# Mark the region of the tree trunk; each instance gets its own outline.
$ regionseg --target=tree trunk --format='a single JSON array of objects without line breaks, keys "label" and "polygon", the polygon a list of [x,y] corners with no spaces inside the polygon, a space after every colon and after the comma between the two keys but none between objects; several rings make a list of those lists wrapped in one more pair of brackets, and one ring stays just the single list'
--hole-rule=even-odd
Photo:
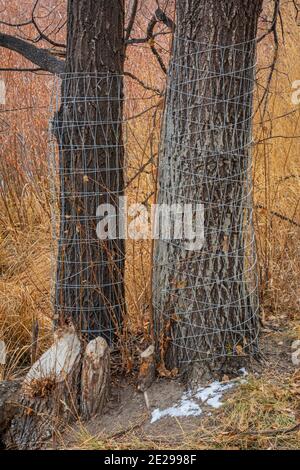
[{"label": "tree trunk", "polygon": [[87,344],[83,359],[81,379],[81,416],[87,420],[101,412],[107,399],[110,374],[110,352],[107,343],[103,338],[98,337]]},{"label": "tree trunk", "polygon": [[[254,244],[246,236],[247,225],[251,224],[251,198],[246,194],[250,186],[252,91],[254,81],[255,41],[258,20],[263,0],[240,0],[221,2],[217,0],[184,0],[177,2],[177,21],[170,69],[160,158],[158,204],[202,203],[204,208],[204,242],[201,249],[186,249],[185,240],[157,240],[154,252],[153,300],[158,354],[169,368],[178,368],[192,380],[221,374],[241,365],[243,356],[256,354],[258,329],[255,285],[251,284],[247,271],[253,271],[248,261]],[[193,205],[194,219],[197,211]]]},{"label": "tree trunk", "polygon": [[8,446],[16,447],[20,450],[40,448],[42,442],[50,438],[54,432],[58,432],[69,422],[73,420],[78,416],[79,404],[77,393],[80,380],[81,360],[81,344],[75,332],[64,331],[57,339],[51,348],[46,351],[30,369],[23,382],[18,405],[18,412],[13,419],[5,441]]},{"label": "tree trunk", "polygon": [[124,0],[69,0],[68,5],[68,22],[66,74],[62,75],[61,100],[60,108],[55,117],[53,125],[59,149],[60,193],[60,219],[55,296],[56,320],[62,325],[71,319],[78,330],[89,340],[101,334],[110,344],[113,332],[120,326],[124,304],[124,242],[120,240],[99,240],[96,233],[97,220],[96,215],[97,208],[100,204],[109,203],[117,207],[117,196],[123,195],[124,183],[123,175],[124,155],[122,133],[124,44]]}]

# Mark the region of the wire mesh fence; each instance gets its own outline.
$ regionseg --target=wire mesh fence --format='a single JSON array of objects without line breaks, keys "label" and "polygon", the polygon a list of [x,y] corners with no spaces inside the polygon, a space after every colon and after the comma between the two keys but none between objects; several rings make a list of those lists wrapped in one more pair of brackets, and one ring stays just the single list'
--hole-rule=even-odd
[{"label": "wire mesh fence", "polygon": [[62,75],[55,83],[52,104],[53,120],[50,133],[51,151],[52,194],[54,247],[54,278],[52,295],[56,323],[63,323],[70,318],[84,336],[90,339],[101,334],[111,343],[115,334],[118,334],[125,305],[124,294],[124,265],[125,261],[124,240],[116,236],[102,239],[97,236],[97,225],[101,219],[97,208],[113,206],[118,212],[118,200],[124,193],[124,171],[125,159],[124,155],[123,86],[123,76],[107,74],[73,74]]},{"label": "wire mesh fence", "polygon": [[[155,161],[157,150],[159,110],[157,106],[158,94],[151,89],[146,90],[129,75],[88,74],[67,74],[55,79],[52,95],[50,112],[53,117],[50,128],[50,171],[53,236],[52,259],[52,300],[55,323],[60,324],[69,319],[86,338],[101,335],[111,342],[122,334],[123,341],[128,328],[134,331],[144,323],[144,316],[150,315],[146,307],[149,303],[151,255],[151,239],[127,237],[127,228],[134,217],[128,216],[127,209],[130,204],[149,206],[154,197],[155,175]],[[99,237],[100,228],[104,229],[106,223],[115,229],[107,238]],[[126,323],[126,329],[121,328],[122,323]]]},{"label": "wire mesh fence", "polygon": [[[160,154],[159,171],[158,207],[167,206],[169,212],[162,221],[163,227],[181,217],[185,236],[164,238],[165,231],[160,232],[154,251],[153,299],[156,336],[170,342],[169,354],[176,356],[179,363],[239,355],[255,354],[257,350],[258,297],[254,232],[252,225],[252,166],[251,162],[253,97],[255,81],[255,41],[225,47],[211,46],[175,37],[165,100],[165,113]],[[56,80],[52,103],[51,162],[54,216],[53,228],[55,244],[54,261],[53,303],[56,323],[71,319],[81,333],[89,338],[102,334],[110,343],[120,331],[125,308],[125,234],[120,236],[121,218],[120,199],[148,168],[149,162],[142,159],[140,168],[132,171],[125,158],[126,129],[131,118],[124,110],[124,76],[107,74],[66,74]],[[104,239],[99,238],[96,228],[104,215],[97,210],[101,207],[112,206],[117,210],[112,216],[116,222],[115,233]],[[184,207],[192,207],[187,226],[195,228],[194,240],[187,240]],[[134,129],[134,140],[142,139],[142,133]],[[149,186],[140,191],[147,202]]]},{"label": "wire mesh fence", "polygon": [[203,209],[202,245],[194,250],[187,248],[186,240],[158,240],[155,247],[154,262],[153,300],[156,326],[159,338],[167,337],[166,345],[160,344],[160,351],[167,349],[167,358],[176,357],[179,364],[234,356],[255,354],[258,350],[258,291],[256,269],[255,243],[252,220],[252,166],[251,155],[252,137],[253,95],[255,83],[255,57],[256,41],[227,46],[209,45],[175,37],[167,87],[165,112],[159,163],[159,180],[158,203],[170,205],[192,204],[194,225],[197,215],[197,206]]}]

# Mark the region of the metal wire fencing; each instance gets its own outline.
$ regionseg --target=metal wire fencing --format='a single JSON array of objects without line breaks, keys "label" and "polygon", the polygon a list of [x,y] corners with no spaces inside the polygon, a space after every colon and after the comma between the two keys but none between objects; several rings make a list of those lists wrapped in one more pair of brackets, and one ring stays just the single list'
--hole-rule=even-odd
[{"label": "metal wire fencing", "polygon": [[[155,332],[157,339],[165,337],[168,345],[160,345],[160,349],[168,349],[167,355],[180,363],[254,354],[258,351],[258,297],[255,246],[252,218],[252,167],[251,154],[252,138],[253,94],[255,83],[255,41],[223,47],[203,44],[175,37],[165,100],[165,112],[160,151],[157,204],[167,209],[159,220],[163,228],[156,241],[154,251],[153,296]],[[64,324],[69,318],[88,339],[101,334],[111,343],[120,330],[125,309],[125,236],[120,235],[121,217],[120,197],[126,194],[128,181],[136,184],[144,170],[149,170],[143,159],[136,175],[127,164],[124,147],[129,117],[124,115],[124,76],[107,74],[66,74],[56,80],[52,102],[51,159],[53,208],[54,260],[53,304],[56,322]],[[114,235],[99,239],[97,229],[105,214],[97,209],[112,206],[116,209],[110,217],[116,222]],[[174,227],[180,219],[183,229],[165,238],[166,228]],[[138,126],[134,131],[134,140],[143,139]],[[141,191],[144,200],[148,201],[148,186]],[[147,151],[141,147],[142,158]]]},{"label": "metal wire fencing", "polygon": [[[256,268],[255,242],[252,219],[252,162],[251,155],[252,139],[253,95],[255,84],[255,59],[256,41],[227,46],[210,45],[175,37],[167,87],[164,122],[159,163],[159,178],[158,203],[182,207],[187,204],[192,204],[192,221],[195,229],[193,242],[197,241],[197,216],[202,210],[202,218],[198,219],[198,244],[191,249],[186,238],[157,240],[154,252],[153,302],[156,329],[158,338],[165,338],[165,343],[159,345],[160,351],[166,354],[167,363],[176,364],[207,360],[211,362],[223,358],[256,354],[258,350],[258,292]],[[170,217],[174,220],[179,214],[175,211]]]},{"label": "metal wire fencing", "polygon": [[118,198],[124,194],[124,168],[125,164],[123,107],[124,103],[123,76],[109,74],[74,73],[61,75],[55,82],[52,103],[53,119],[50,132],[51,151],[50,156],[50,165],[52,185],[53,228],[54,242],[53,270],[54,278],[52,293],[55,322],[61,325],[71,320],[80,332],[89,339],[101,334],[111,343],[120,330],[121,320],[125,306],[124,291],[124,272],[125,260],[124,239],[117,237],[98,238],[97,230],[99,221],[106,215],[105,208],[114,207],[116,213],[111,215],[118,226]]}]

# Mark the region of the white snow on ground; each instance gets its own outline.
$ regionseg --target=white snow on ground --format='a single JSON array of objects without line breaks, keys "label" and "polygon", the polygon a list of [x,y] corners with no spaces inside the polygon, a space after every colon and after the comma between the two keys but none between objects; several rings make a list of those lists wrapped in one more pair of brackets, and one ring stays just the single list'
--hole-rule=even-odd
[{"label": "white snow on ground", "polygon": [[248,373],[244,367],[240,369],[239,368],[239,373],[240,371],[241,375],[246,376],[248,375]]},{"label": "white snow on ground", "polygon": [[219,400],[222,398],[223,392],[230,389],[236,385],[235,383],[231,383],[225,384],[219,382],[219,381],[215,381],[208,386],[204,388],[199,388],[194,396],[198,399],[212,407],[218,409],[223,403]]},{"label": "white snow on ground", "polygon": [[193,400],[188,398],[186,394],[183,394],[180,403],[168,408],[161,410],[157,407],[152,413],[151,424],[158,420],[162,418],[167,416],[176,417],[199,416],[202,412],[200,406]]},{"label": "white snow on ground", "polygon": [[[238,382],[219,383],[219,381],[215,381],[206,387],[201,387],[195,392],[189,391],[183,394],[179,403],[163,410],[156,408],[152,413],[151,424],[162,418],[167,416],[176,417],[199,416],[203,411],[195,400],[196,399],[214,408],[218,409],[222,404],[221,399],[224,392],[238,385]],[[240,371],[243,376],[249,375],[243,367]]]}]

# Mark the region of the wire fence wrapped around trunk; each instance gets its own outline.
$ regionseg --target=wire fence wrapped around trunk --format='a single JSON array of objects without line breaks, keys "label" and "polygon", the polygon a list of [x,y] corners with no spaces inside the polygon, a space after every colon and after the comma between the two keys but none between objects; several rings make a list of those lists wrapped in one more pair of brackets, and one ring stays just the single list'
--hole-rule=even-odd
[{"label": "wire fence wrapped around trunk", "polygon": [[52,112],[53,118],[50,135],[51,147],[51,163],[53,198],[53,231],[55,240],[53,298],[56,323],[63,324],[71,320],[82,334],[90,339],[101,334],[111,343],[115,334],[120,331],[121,322],[125,306],[123,281],[125,257],[124,240],[117,238],[100,239],[97,234],[97,225],[103,215],[98,213],[98,208],[113,205],[116,210],[116,219],[118,225],[118,198],[124,194],[124,161],[123,76],[106,73],[100,74],[87,73],[77,74],[73,73],[63,75],[56,79],[52,103]]},{"label": "wire fence wrapped around trunk", "polygon": [[[198,242],[192,250],[184,239],[157,240],[154,252],[153,302],[156,329],[160,343],[158,349],[166,355],[166,362],[173,365],[195,361],[212,360],[234,356],[255,354],[258,350],[257,340],[258,330],[258,291],[256,269],[255,241],[252,220],[252,163],[251,158],[253,103],[253,94],[255,83],[255,57],[256,41],[227,46],[214,46],[175,37],[167,87],[164,122],[159,163],[159,177],[158,204],[174,205],[192,204],[194,223],[198,212],[203,209],[203,226],[198,228]],[[197,243],[197,224],[195,224],[195,240]]]}]

